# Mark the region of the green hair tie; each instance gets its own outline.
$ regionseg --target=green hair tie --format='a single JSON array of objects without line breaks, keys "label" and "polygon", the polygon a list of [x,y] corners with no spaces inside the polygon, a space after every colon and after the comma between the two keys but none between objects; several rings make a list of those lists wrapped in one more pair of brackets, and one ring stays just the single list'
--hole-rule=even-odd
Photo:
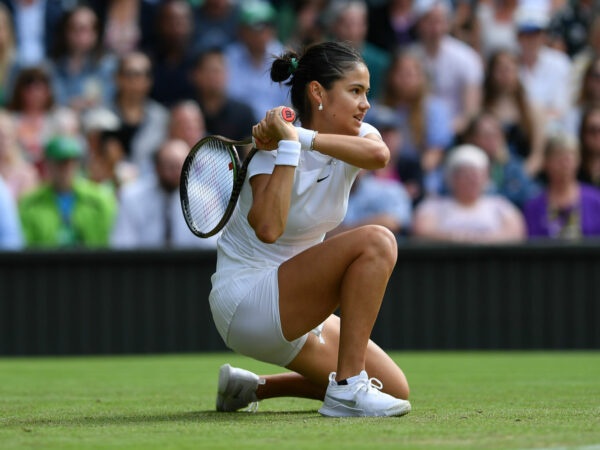
[{"label": "green hair tie", "polygon": [[298,60],[294,57],[292,57],[290,61],[290,66],[289,73],[292,74],[298,69]]}]

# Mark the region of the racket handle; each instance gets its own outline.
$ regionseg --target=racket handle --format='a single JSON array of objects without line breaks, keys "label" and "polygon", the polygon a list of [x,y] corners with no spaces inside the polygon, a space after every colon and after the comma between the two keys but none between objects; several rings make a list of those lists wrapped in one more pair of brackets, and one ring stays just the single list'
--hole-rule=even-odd
[{"label": "racket handle", "polygon": [[282,117],[285,121],[289,122],[293,122],[295,120],[296,116],[295,111],[292,109],[288,107],[284,107],[281,111]]}]

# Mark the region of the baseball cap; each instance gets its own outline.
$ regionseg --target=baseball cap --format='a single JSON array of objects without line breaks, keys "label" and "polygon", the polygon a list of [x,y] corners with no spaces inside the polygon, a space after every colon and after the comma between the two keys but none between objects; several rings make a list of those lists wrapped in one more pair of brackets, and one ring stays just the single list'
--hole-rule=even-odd
[{"label": "baseball cap", "polygon": [[55,136],[47,142],[45,149],[45,155],[47,159],[52,160],[59,161],[71,159],[77,159],[83,156],[83,146],[76,138],[68,136]]},{"label": "baseball cap", "polygon": [[240,7],[240,14],[239,19],[241,24],[254,28],[258,28],[268,24],[272,24],[276,18],[276,12],[273,6],[268,2],[260,0],[243,1]]},{"label": "baseball cap", "polygon": [[548,27],[550,20],[548,13],[544,7],[528,5],[526,6],[522,6],[518,8],[515,14],[515,22],[518,33],[530,33],[544,30]]}]

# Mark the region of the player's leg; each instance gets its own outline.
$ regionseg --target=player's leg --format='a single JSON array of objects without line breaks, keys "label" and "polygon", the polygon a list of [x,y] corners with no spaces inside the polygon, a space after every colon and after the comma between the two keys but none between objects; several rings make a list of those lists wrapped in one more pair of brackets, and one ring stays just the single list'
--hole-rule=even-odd
[{"label": "player's leg", "polygon": [[[332,315],[326,322],[322,332],[323,342],[319,342],[315,335],[310,335],[301,351],[287,367],[295,372],[262,376],[266,383],[258,385],[257,396],[259,400],[270,398],[290,396],[323,400],[327,386],[329,373],[336,370],[339,342],[340,319],[336,316]],[[408,383],[403,372],[393,360],[378,346],[371,339],[367,347],[366,362],[366,370],[369,376],[377,378],[383,383],[383,391],[397,398],[408,399],[409,391]]]},{"label": "player's leg", "polygon": [[339,307],[341,318],[338,355],[335,371],[339,380],[356,375],[366,366],[366,353],[370,335],[379,311],[387,285],[397,258],[397,246],[395,236],[385,228],[378,226],[364,226],[335,236],[295,256],[281,265],[279,269],[279,307],[281,324],[284,337],[291,341],[305,334],[323,322]]},{"label": "player's leg", "polygon": [[[221,369],[219,379],[219,394],[217,398],[217,411],[234,411],[246,407],[253,402],[278,397],[298,397],[319,400],[324,399],[328,384],[328,375],[336,369],[338,354],[340,332],[340,319],[333,314],[325,321],[320,341],[314,334],[310,334],[300,352],[286,367],[295,372],[259,376],[249,371],[224,365]],[[366,357],[366,369],[370,376],[379,379],[383,385],[382,391],[400,399],[407,399],[409,392],[408,384],[403,372],[381,348],[369,340]]]},{"label": "player's leg", "polygon": [[[396,239],[385,227],[365,226],[336,236],[295,256],[281,265],[278,272],[280,324],[284,336],[289,342],[299,338],[327,320],[325,331],[326,342],[322,345],[311,333],[300,352],[287,367],[300,375],[278,375],[262,379],[246,371],[234,372],[236,382],[228,383],[230,371],[225,367],[219,382],[226,392],[222,397],[237,401],[240,397],[233,391],[244,393],[242,403],[275,396],[298,396],[322,399],[324,390],[340,390],[335,382],[328,383],[328,373],[337,372],[337,380],[359,376],[363,381],[353,378],[352,382],[364,385],[366,392],[371,382],[361,372],[365,368],[382,376],[389,386],[383,389],[393,393],[396,399],[376,394],[372,389],[363,403],[367,407],[359,409],[360,415],[397,415],[402,407],[402,414],[408,411],[399,399],[408,396],[408,388],[403,374],[384,352],[369,340],[397,254]],[[342,318],[333,325],[331,315],[339,307]],[[220,410],[233,410],[238,407],[228,400],[226,405]]]}]

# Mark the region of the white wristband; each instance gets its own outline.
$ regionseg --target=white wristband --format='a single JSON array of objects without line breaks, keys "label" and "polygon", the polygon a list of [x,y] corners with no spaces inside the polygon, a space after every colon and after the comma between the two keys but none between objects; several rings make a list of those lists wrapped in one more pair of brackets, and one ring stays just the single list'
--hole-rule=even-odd
[{"label": "white wristband", "polygon": [[301,148],[300,142],[296,141],[288,140],[281,140],[278,144],[277,154],[275,161],[275,165],[297,166],[299,161]]},{"label": "white wristband", "polygon": [[298,133],[299,142],[300,142],[302,150],[312,150],[311,145],[315,131],[306,129],[301,127],[297,127],[296,129]]}]

